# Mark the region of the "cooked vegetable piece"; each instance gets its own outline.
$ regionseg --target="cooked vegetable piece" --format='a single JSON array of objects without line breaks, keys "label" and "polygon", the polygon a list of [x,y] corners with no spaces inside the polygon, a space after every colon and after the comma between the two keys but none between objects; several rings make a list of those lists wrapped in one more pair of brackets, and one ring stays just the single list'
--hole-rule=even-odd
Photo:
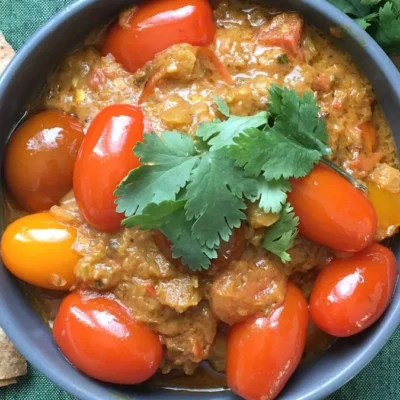
[{"label": "cooked vegetable piece", "polygon": [[301,44],[304,27],[304,22],[301,16],[295,13],[283,13],[274,17],[268,25],[261,27],[261,30],[258,36],[258,40],[262,43],[271,46],[281,47],[289,54],[294,57],[295,57],[301,54]]},{"label": "cooked vegetable piece", "polygon": [[116,212],[114,192],[120,182],[130,170],[139,166],[141,160],[132,153],[132,148],[143,139],[143,113],[139,108],[128,105],[113,105],[105,108],[95,117],[90,126],[84,140],[75,165],[73,184],[75,196],[80,210],[87,221],[96,228],[103,231],[114,231],[120,228],[123,215]]},{"label": "cooked vegetable piece", "polygon": [[229,387],[236,393],[247,400],[272,400],[276,398],[283,388],[299,363],[305,346],[308,322],[308,311],[307,304],[301,291],[290,282],[284,303],[267,317],[252,317],[245,321],[234,326],[229,333],[227,348],[227,376]]},{"label": "cooked vegetable piece", "polygon": [[22,280],[29,283],[43,288],[55,290],[68,290],[75,283],[74,269],[80,257],[73,249],[77,234],[75,228],[69,227],[60,223],[48,212],[30,215],[20,218],[7,227],[2,237],[1,244],[1,253],[4,264],[12,273]]},{"label": "cooked vegetable piece", "polygon": [[59,111],[48,110],[39,113],[31,117],[16,130],[7,146],[4,163],[4,172],[7,185],[13,197],[24,210],[30,212],[37,212],[47,210],[54,205],[59,203],[61,199],[72,187],[72,178],[75,161],[84,136],[82,126],[78,119]]},{"label": "cooked vegetable piece", "polygon": [[76,367],[91,377],[106,382],[118,384],[137,384],[143,382],[151,377],[159,367],[162,356],[162,346],[158,336],[144,325],[136,321],[124,307],[110,297],[101,297],[97,293],[87,292],[74,292],[64,299],[54,323],[53,333],[55,341],[68,360]]},{"label": "cooked vegetable piece", "polygon": [[124,20],[115,23],[108,33],[102,51],[104,55],[111,53],[115,58],[126,70],[133,72],[142,67],[158,53],[175,44],[186,43],[197,46],[207,46],[212,43],[216,29],[214,24],[212,10],[208,0],[150,0],[132,9],[129,15],[124,15]]},{"label": "cooked vegetable piece", "polygon": [[378,143],[377,142],[378,140],[377,133],[373,124],[371,120],[360,125],[359,128],[362,134],[363,144],[364,149],[368,154],[372,154],[376,149]]},{"label": "cooked vegetable piece", "polygon": [[373,205],[363,192],[357,189],[347,180],[329,168],[318,164],[307,177],[298,179],[292,181],[292,191],[288,196],[288,200],[293,207],[296,214],[299,218],[299,229],[301,234],[310,239],[338,251],[358,252],[371,244],[374,239],[377,229],[377,217]]},{"label": "cooked vegetable piece", "polygon": [[338,259],[333,261],[322,270],[316,281],[311,295],[310,304],[311,317],[318,327],[333,336],[345,337],[357,334],[370,326],[383,314],[389,303],[393,293],[398,275],[396,258],[389,249],[379,244],[374,244],[350,258],[342,260]]}]

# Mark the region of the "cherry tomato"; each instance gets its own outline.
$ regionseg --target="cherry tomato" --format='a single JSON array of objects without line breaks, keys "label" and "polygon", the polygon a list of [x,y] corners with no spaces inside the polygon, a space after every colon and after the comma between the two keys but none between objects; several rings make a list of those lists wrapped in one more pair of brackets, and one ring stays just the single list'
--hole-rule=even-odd
[{"label": "cherry tomato", "polygon": [[6,182],[12,196],[23,209],[29,212],[35,212],[47,210],[54,205],[59,203],[60,199],[69,192],[72,187],[73,170],[76,158],[84,136],[82,127],[78,119],[59,111],[47,110],[33,116],[20,126],[12,136],[6,150],[4,165],[4,170]]},{"label": "cherry tomato", "polygon": [[394,290],[397,278],[397,263],[394,255],[389,249],[379,244],[374,244],[350,258],[341,260],[334,260],[323,269],[316,280],[310,299],[310,307],[311,317],[319,328],[333,336],[346,337],[359,333],[370,326],[383,314],[389,303]]},{"label": "cherry tomato", "polygon": [[206,46],[212,43],[216,30],[213,20],[212,8],[207,0],[150,0],[132,9],[131,14],[122,22],[116,22],[111,29],[108,34],[102,51],[104,55],[111,53],[120,64],[128,71],[133,72],[142,67],[158,53],[175,44],[186,43],[196,46]]},{"label": "cherry tomato", "polygon": [[128,105],[113,105],[103,109],[92,121],[81,147],[75,166],[73,182],[74,193],[79,207],[82,214],[89,224],[102,231],[114,231],[118,229],[124,216],[116,212],[114,192],[121,181],[130,171],[140,165],[140,161],[133,153],[133,149],[137,143],[143,139],[144,124],[142,111],[136,107]]},{"label": "cherry tomato", "polygon": [[74,269],[80,257],[72,248],[77,236],[76,230],[60,223],[48,212],[29,215],[18,219],[6,228],[1,241],[1,251],[4,264],[12,273],[22,280],[39,287],[56,290],[67,290],[75,283]]},{"label": "cherry tomato", "polygon": [[77,368],[93,378],[103,381],[118,384],[138,384],[148,379],[158,370],[162,357],[162,347],[159,337],[152,331],[144,325],[135,321],[126,309],[116,301],[110,298],[101,297],[97,294],[91,293],[74,292],[63,300],[54,323],[53,333],[55,341],[68,360]]},{"label": "cherry tomato", "polygon": [[267,317],[253,317],[243,322],[234,325],[229,334],[227,346],[227,377],[230,388],[240,396],[247,400],[273,400],[279,394],[300,362],[306,341],[308,322],[308,311],[307,304],[301,291],[289,282],[286,298],[282,306],[278,308]]},{"label": "cherry tomato", "polygon": [[302,235],[320,244],[325,245],[337,251],[358,252],[371,244],[377,231],[377,217],[373,206],[369,199],[359,190],[354,187],[351,183],[329,168],[319,164],[307,177],[292,181],[292,190],[287,199],[292,205],[296,214],[300,218],[299,229]]},{"label": "cherry tomato", "polygon": [[[233,261],[239,259],[244,252],[246,243],[245,240],[245,234],[246,232],[243,224],[241,227],[234,230],[229,242],[222,242],[218,254],[218,258],[212,261],[209,271],[222,268],[228,265]],[[165,258],[177,267],[183,267],[180,259],[173,258],[170,241],[159,231],[153,231],[153,238],[155,243]]]}]

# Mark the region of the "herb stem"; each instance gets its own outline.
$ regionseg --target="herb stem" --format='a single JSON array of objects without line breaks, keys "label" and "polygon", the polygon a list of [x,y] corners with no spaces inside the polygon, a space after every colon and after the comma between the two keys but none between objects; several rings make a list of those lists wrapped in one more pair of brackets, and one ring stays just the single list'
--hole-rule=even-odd
[{"label": "herb stem", "polygon": [[328,159],[324,157],[323,157],[321,161],[326,165],[338,173],[343,177],[353,184],[357,189],[363,191],[366,195],[368,191],[368,190],[366,186],[360,182],[348,173]]}]

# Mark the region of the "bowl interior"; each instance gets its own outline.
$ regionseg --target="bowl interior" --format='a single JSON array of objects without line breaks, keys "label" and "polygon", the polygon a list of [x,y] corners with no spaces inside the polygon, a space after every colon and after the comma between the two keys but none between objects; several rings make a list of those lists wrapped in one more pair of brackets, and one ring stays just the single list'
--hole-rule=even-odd
[{"label": "bowl interior", "polygon": [[[79,0],[63,11],[39,31],[18,54],[14,61],[0,80],[0,119],[1,123],[0,160],[1,165],[6,139],[23,115],[32,99],[38,96],[47,77],[63,56],[97,26],[106,22],[121,9],[132,4],[133,0]],[[224,400],[235,398],[229,391],[216,391],[200,393],[156,391],[148,387],[115,387],[94,381],[79,373],[66,361],[52,341],[51,333],[31,308],[15,279],[0,265],[0,323],[20,350],[36,368],[64,389],[80,399],[88,400],[143,399],[175,399],[179,398]],[[321,399],[336,390],[354,376],[372,359],[388,340],[400,323],[400,288],[397,287],[393,301],[385,314],[375,326],[355,337],[339,341],[319,358],[300,367],[291,379],[280,398],[288,400],[304,400]],[[334,39],[340,47],[349,52],[373,84],[378,100],[383,107],[394,133],[396,144],[400,149],[400,75],[383,51],[352,21],[326,2],[311,0],[269,0],[268,4],[299,11],[310,22],[329,35],[329,27],[340,26],[347,34],[343,39]],[[394,241],[395,256],[400,259],[399,238]]]}]

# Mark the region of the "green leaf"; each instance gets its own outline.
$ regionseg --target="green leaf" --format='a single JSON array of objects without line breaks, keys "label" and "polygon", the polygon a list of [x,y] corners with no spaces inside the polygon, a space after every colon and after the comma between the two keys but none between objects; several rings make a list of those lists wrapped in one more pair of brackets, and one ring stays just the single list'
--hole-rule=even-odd
[{"label": "green leaf", "polygon": [[248,176],[259,177],[262,173],[267,180],[273,180],[288,179],[292,177],[299,178],[307,175],[312,169],[315,164],[321,159],[322,155],[319,151],[306,148],[272,128],[268,128],[263,131],[256,129],[248,129],[235,140],[235,144],[229,148],[230,157],[235,160],[235,165],[244,169]]},{"label": "green leaf", "polygon": [[252,116],[245,117],[237,116],[231,116],[228,120],[221,122],[216,122],[205,124],[207,126],[201,126],[196,135],[204,140],[208,141],[209,145],[211,146],[211,150],[217,150],[234,143],[234,138],[240,135],[245,129],[262,127],[268,123],[268,113],[264,111]]},{"label": "green leaf", "polygon": [[196,271],[209,268],[210,262],[210,258],[216,258],[217,254],[215,250],[209,249],[201,245],[199,241],[192,236],[192,222],[185,219],[184,209],[185,201],[165,201],[159,204],[152,203],[145,207],[142,214],[132,216],[123,221],[124,225],[129,228],[138,227],[145,230],[156,229],[160,230],[172,243],[172,252],[174,258],[181,258],[182,263],[188,266],[191,270]]},{"label": "green leaf", "polygon": [[343,12],[351,15],[355,17],[360,18],[365,16],[369,14],[371,10],[371,6],[378,3],[380,0],[363,0],[365,1],[357,0],[328,0],[328,2],[338,8]]},{"label": "green leaf", "polygon": [[379,24],[376,30],[374,35],[376,40],[383,48],[387,52],[393,54],[400,54],[400,0],[393,0],[387,2],[379,11]]},{"label": "green leaf", "polygon": [[365,30],[372,25],[372,23],[376,22],[379,14],[376,12],[371,14],[370,14],[362,18],[355,19],[355,20],[360,26],[362,28]]},{"label": "green leaf", "polygon": [[189,179],[192,170],[198,162],[199,158],[195,150],[193,139],[186,135],[181,134],[177,132],[165,132],[159,137],[153,133],[145,136],[145,143],[138,145],[135,150],[136,154],[141,157],[142,162],[152,163],[149,165],[144,165],[132,171],[120,184],[115,193],[116,196],[117,212],[130,216],[138,212],[140,213],[149,203],[160,203],[164,201],[176,199],[176,194],[185,186]]},{"label": "green leaf", "polygon": [[243,171],[235,166],[233,161],[229,158],[226,151],[222,149],[217,151],[211,151],[205,154],[197,167],[193,171],[187,189],[186,197],[187,201],[185,208],[187,220],[197,219],[193,225],[193,234],[195,238],[199,239],[200,243],[210,248],[215,248],[219,246],[220,240],[228,241],[232,233],[232,228],[240,226],[242,220],[246,218],[242,210],[246,209],[244,198],[255,199],[257,195],[257,181],[246,176]]},{"label": "green leaf", "polygon": [[173,218],[176,216],[176,211],[183,210],[186,202],[183,200],[179,201],[164,201],[158,204],[152,203],[148,204],[143,210],[141,214],[137,214],[123,220],[122,224],[128,228],[139,227],[140,229],[147,230],[159,229],[163,226],[169,224],[173,224],[174,222]]},{"label": "green leaf", "polygon": [[287,252],[293,245],[294,240],[298,233],[298,228],[299,218],[294,215],[293,208],[287,202],[281,213],[280,219],[277,222],[267,229],[267,232],[263,241],[263,247],[267,250],[278,256],[285,263],[291,261],[291,257]]},{"label": "green leaf", "polygon": [[258,195],[257,200],[259,200],[259,206],[264,212],[269,213],[279,213],[286,202],[287,198],[287,192],[291,192],[291,186],[288,180],[283,179],[267,181],[263,178],[258,178]]},{"label": "green leaf", "polygon": [[319,107],[312,93],[308,92],[301,96],[298,95],[296,91],[274,85],[271,85],[270,92],[270,97],[271,101],[269,107],[271,114],[275,119],[274,130],[307,148],[317,150],[324,155],[330,155],[332,150],[327,146],[328,134],[325,121],[319,117]]},{"label": "green leaf", "polygon": [[220,113],[229,118],[230,116],[230,109],[227,103],[221,98],[215,95],[214,100]]}]

